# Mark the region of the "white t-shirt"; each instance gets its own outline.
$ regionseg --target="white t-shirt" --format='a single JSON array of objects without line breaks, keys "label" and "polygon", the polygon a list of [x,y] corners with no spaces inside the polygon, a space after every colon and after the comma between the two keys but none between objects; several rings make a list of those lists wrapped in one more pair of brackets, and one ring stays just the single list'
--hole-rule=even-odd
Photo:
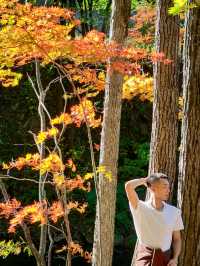
[{"label": "white t-shirt", "polygon": [[171,205],[170,205],[163,201],[164,207],[161,211],[155,209],[151,204],[151,200],[145,201],[139,200],[138,204],[136,209],[133,208],[129,202],[130,209],[132,214],[136,232],[139,242],[152,248],[161,248],[163,252],[171,248],[172,236],[173,231],[182,230],[184,229],[184,227],[181,215],[181,210]]}]

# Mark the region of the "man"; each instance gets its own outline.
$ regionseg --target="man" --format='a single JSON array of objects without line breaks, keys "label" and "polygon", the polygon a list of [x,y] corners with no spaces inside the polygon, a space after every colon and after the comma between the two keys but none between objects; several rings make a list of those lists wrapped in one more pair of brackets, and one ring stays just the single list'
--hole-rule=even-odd
[{"label": "man", "polygon": [[[184,229],[183,223],[181,215],[181,210],[165,202],[169,199],[170,187],[168,177],[162,173],[156,173],[144,178],[136,179],[126,182],[125,188],[129,202],[130,209],[132,214],[136,232],[139,242],[137,249],[135,262],[132,262],[132,266],[175,266],[178,262],[178,257],[181,251],[181,235],[180,230]],[[150,189],[150,199],[146,201],[139,200],[138,196],[135,190],[139,185],[144,185]]]}]

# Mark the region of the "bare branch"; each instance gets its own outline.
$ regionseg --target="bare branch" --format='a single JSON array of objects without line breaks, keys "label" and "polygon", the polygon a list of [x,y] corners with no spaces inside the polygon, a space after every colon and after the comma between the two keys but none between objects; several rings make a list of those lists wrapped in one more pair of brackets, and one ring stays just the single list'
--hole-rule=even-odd
[{"label": "bare branch", "polygon": [[[0,179],[11,179],[19,181],[26,181],[38,184],[42,183],[44,182],[40,182],[38,181],[33,179],[23,178],[18,178],[8,175],[0,175]],[[49,184],[54,185],[54,183],[50,181],[46,181],[45,184]]]}]

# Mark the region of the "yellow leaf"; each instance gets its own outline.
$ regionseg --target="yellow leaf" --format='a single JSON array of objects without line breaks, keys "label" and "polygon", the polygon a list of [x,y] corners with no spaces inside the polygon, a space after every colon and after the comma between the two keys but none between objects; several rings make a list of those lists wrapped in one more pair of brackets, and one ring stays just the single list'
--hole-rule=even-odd
[{"label": "yellow leaf", "polygon": [[44,131],[43,131],[39,133],[36,140],[36,143],[39,144],[45,141],[48,135],[48,133]]},{"label": "yellow leaf", "polygon": [[65,176],[63,175],[54,174],[54,176],[53,176],[55,184],[60,188],[62,187],[65,181]]},{"label": "yellow leaf", "polygon": [[84,175],[84,180],[92,179],[94,176],[94,174],[92,173],[88,173]]},{"label": "yellow leaf", "polygon": [[98,79],[104,81],[105,79],[105,73],[104,72],[100,72],[98,75]]},{"label": "yellow leaf", "polygon": [[104,173],[106,170],[105,166],[101,165],[97,168],[97,172],[100,173]]},{"label": "yellow leaf", "polygon": [[112,180],[112,173],[111,172],[107,172],[106,171],[105,176],[109,181],[110,183]]},{"label": "yellow leaf", "polygon": [[64,94],[63,95],[64,100],[71,99],[72,97],[73,96],[66,93]]},{"label": "yellow leaf", "polygon": [[59,132],[57,128],[55,127],[53,127],[49,130],[48,131],[49,136],[56,136],[58,133]]},{"label": "yellow leaf", "polygon": [[27,155],[26,153],[26,160],[30,160],[32,158],[32,154],[28,153]]},{"label": "yellow leaf", "polygon": [[9,165],[5,163],[2,163],[2,169],[7,170],[9,169]]}]

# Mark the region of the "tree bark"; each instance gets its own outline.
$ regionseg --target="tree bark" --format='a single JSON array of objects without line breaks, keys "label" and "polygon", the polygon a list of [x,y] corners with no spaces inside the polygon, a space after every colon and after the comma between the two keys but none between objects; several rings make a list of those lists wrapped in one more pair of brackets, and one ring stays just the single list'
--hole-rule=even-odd
[{"label": "tree bark", "polygon": [[178,195],[178,204],[181,209],[185,227],[183,232],[182,251],[180,258],[180,265],[192,265],[190,266],[200,265],[200,215],[199,211],[200,205],[200,38],[199,40],[200,32],[200,8],[195,8],[188,11],[186,18],[184,46],[183,85],[183,93],[184,105],[182,125],[182,133],[179,164]]},{"label": "tree bark", "polygon": [[[171,0],[157,0],[157,15],[155,39],[156,52],[160,53],[163,52],[166,58],[174,61],[171,64],[165,65],[159,61],[154,64],[154,94],[153,109],[152,126],[150,150],[149,175],[155,172],[162,172],[166,174],[170,177],[171,187],[171,195],[173,191],[173,186],[177,172],[177,150],[178,128],[178,99],[179,95],[178,78],[177,68],[179,64],[179,20],[178,16],[172,16],[168,14],[168,8],[173,5]],[[136,244],[132,262],[132,266],[134,265],[138,241]],[[146,199],[148,199],[150,194],[147,189]]]},{"label": "tree bark", "polygon": [[[112,175],[112,181],[110,182],[100,173],[97,186],[97,191],[99,198],[97,196],[97,203],[93,250],[93,257],[92,266],[111,266],[112,264],[114,234],[115,212],[117,177],[117,167],[119,143],[121,108],[122,91],[123,79],[123,75],[116,71],[108,67],[105,90],[104,112],[102,132],[101,133],[100,156],[99,164],[105,166],[107,171],[111,171]],[[110,41],[115,41],[122,46],[127,35],[127,28],[130,12],[131,0],[114,0],[112,4],[112,9],[110,33]]]},{"label": "tree bark", "polygon": [[168,14],[168,9],[172,4],[172,0],[157,0],[157,8],[156,39],[156,52],[163,52],[168,59],[173,60],[172,64],[165,65],[157,61],[154,65],[154,95],[153,110],[152,127],[150,151],[149,174],[153,172],[162,172],[167,174],[173,180],[176,175],[177,143],[178,129],[177,110],[179,93],[177,68],[179,64],[178,56],[179,52],[179,20],[178,16],[172,16]]}]

